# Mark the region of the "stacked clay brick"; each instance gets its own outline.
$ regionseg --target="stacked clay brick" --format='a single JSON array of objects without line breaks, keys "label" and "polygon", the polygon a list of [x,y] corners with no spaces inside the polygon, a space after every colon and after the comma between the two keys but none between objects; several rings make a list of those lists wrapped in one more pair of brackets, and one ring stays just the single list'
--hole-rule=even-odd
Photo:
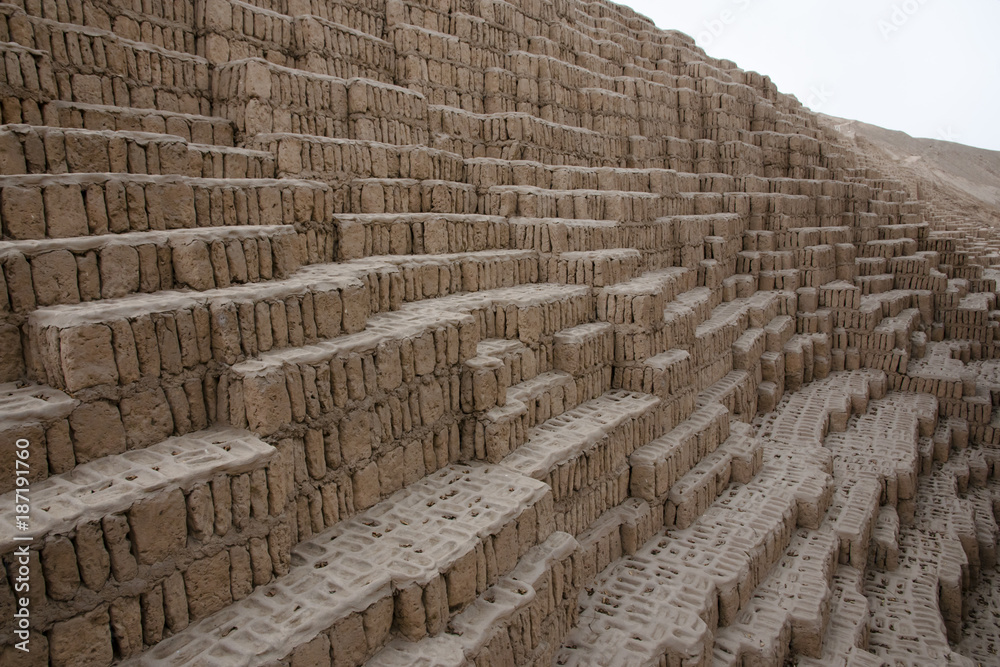
[{"label": "stacked clay brick", "polygon": [[[30,441],[30,564],[31,654],[19,651],[9,622],[15,609],[14,465],[0,466],[0,662],[5,665],[311,665],[779,664],[796,656],[844,665],[899,660],[891,633],[904,609],[887,591],[913,585],[922,615],[948,623],[917,642],[914,660],[941,656],[962,639],[961,611],[995,560],[1000,434],[992,409],[997,402],[996,239],[908,197],[904,184],[868,168],[766,77],[704,54],[691,39],[603,0],[161,0],[12,0],[0,4],[0,456],[11,463],[17,438]],[[969,654],[988,651],[973,641],[997,630],[979,615]]]}]

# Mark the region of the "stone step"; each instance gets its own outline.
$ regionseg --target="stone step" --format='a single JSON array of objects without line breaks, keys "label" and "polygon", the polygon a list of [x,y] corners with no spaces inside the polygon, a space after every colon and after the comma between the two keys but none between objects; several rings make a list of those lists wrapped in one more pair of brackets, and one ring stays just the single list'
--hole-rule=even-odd
[{"label": "stone step", "polygon": [[737,616],[733,624],[718,631],[716,636],[715,665],[737,665],[755,661],[761,664],[782,664],[793,654],[819,658],[822,654],[822,645],[829,619],[832,590],[831,582],[836,567],[837,539],[831,530],[811,531],[799,530],[791,540],[784,555],[775,565],[754,594],[749,603]]},{"label": "stone step", "polygon": [[881,503],[912,505],[917,489],[917,478],[920,468],[918,441],[920,426],[917,415],[901,407],[906,403],[914,403],[914,399],[928,398],[924,419],[931,422],[936,412],[933,398],[926,395],[912,396],[896,395],[888,399],[884,399],[852,423],[850,430],[844,433],[831,433],[827,438],[828,446],[833,450],[835,467],[849,476],[855,476],[864,472],[875,474],[879,483]]},{"label": "stone step", "polygon": [[[623,339],[625,356],[667,349],[668,351],[644,359],[640,365],[625,365],[616,369],[616,383],[622,381],[625,388],[653,393],[667,400],[686,389],[704,392],[697,400],[703,404],[722,401],[737,414],[749,416],[756,412],[757,370],[764,342],[761,334],[750,334],[750,338],[743,340],[744,332],[760,331],[760,326],[777,312],[781,302],[765,294],[720,305],[709,319],[704,316],[713,296],[706,288],[696,288],[669,304],[665,310],[665,326],[649,345],[647,334],[639,332],[632,334],[627,327],[624,332],[616,331],[616,339]],[[692,359],[693,353],[703,360],[700,369]],[[628,342],[644,344],[628,350]]]},{"label": "stone step", "polygon": [[216,68],[213,77],[213,90],[217,113],[234,121],[238,130],[248,136],[263,133],[292,133],[345,138],[404,145],[429,143],[427,99],[418,93],[390,84],[367,79],[346,79],[280,66],[259,58],[247,58],[240,60],[232,60]]},{"label": "stone step", "polygon": [[36,308],[116,298],[140,292],[150,294],[165,290],[188,288],[201,291],[238,284],[290,278],[300,267],[299,237],[294,227],[285,225],[148,231],[59,239],[0,242],[0,264],[5,277],[4,302],[9,301],[18,313],[33,302]]},{"label": "stone step", "polygon": [[620,249],[637,249],[640,255],[642,266],[647,270],[660,269],[674,264],[676,253],[673,241],[674,228],[663,219],[647,223],[628,223],[610,220],[579,220],[555,218],[512,218],[510,222],[510,242],[514,247],[535,249],[547,253],[573,253],[596,252]]},{"label": "stone step", "polygon": [[869,399],[879,399],[885,396],[887,385],[885,374],[880,371],[865,370],[833,375],[820,382],[815,382],[805,387],[801,391],[785,396],[778,413],[765,419],[761,426],[760,434],[779,444],[788,447],[799,445],[820,446],[830,431],[841,431],[847,426],[851,413],[865,413],[868,408]]},{"label": "stone step", "polygon": [[[821,468],[810,470],[808,466],[765,461],[763,470],[746,485],[729,490],[687,529],[667,532],[668,539],[662,542],[663,555],[658,558],[674,567],[688,569],[712,580],[717,591],[721,625],[728,625],[737,619],[737,612],[745,607],[760,583],[764,580],[789,543],[795,525],[803,526],[816,525],[825,508],[821,497],[831,495],[824,487]],[[819,499],[819,506],[806,507]]]},{"label": "stone step", "polygon": [[327,0],[305,0],[301,2],[294,0],[276,0],[268,5],[275,11],[291,16],[314,16],[378,37],[384,34],[384,30],[386,26],[386,18],[384,6],[378,2],[372,2],[355,6],[346,6],[340,3]]},{"label": "stone step", "polygon": [[5,54],[5,66],[0,72],[6,96],[10,95],[3,104],[3,119],[5,123],[19,123],[42,124],[42,108],[47,101],[58,95],[58,86],[52,70],[52,62],[48,53],[5,40],[0,42],[0,46]]},{"label": "stone step", "polygon": [[[670,125],[655,116],[650,110],[670,90],[650,85],[645,91],[649,96],[649,106],[637,103],[635,96],[616,90],[612,81],[609,87],[607,79],[594,86],[588,85],[594,77],[582,67],[575,67],[568,71],[567,63],[549,60],[541,54],[515,51],[505,54],[500,67],[490,69],[489,80],[491,94],[484,105],[461,106],[476,112],[502,113],[516,112],[527,113],[566,126],[611,134],[618,132],[633,137],[643,132],[657,134],[670,132]],[[516,85],[525,68],[537,67],[543,57],[551,77],[550,85],[527,88]],[[563,76],[577,74],[574,81],[567,81]]]},{"label": "stone step", "polygon": [[[38,513],[31,516],[31,527],[24,535],[33,539],[69,533],[80,524],[99,519],[106,514],[126,511],[136,503],[161,490],[177,486],[188,492],[197,484],[208,481],[221,471],[236,474],[250,471],[270,461],[275,452],[273,447],[245,432],[236,429],[217,427],[183,437],[172,438],[138,452],[124,452],[108,456],[77,466],[72,473],[53,476],[32,486],[32,490]],[[6,553],[16,546],[13,539],[7,539],[0,547]],[[9,508],[4,512],[12,517],[14,510]]]},{"label": "stone step", "polygon": [[478,598],[500,582],[532,548],[544,543],[553,533],[551,492],[545,485],[502,468],[477,464],[449,467],[415,483],[355,518],[342,522],[293,549],[290,573],[165,641],[138,658],[133,664],[181,665],[203,664],[205,660],[243,663],[286,659],[331,645],[339,664],[361,665],[397,635],[417,637],[442,633],[451,617],[474,604]]},{"label": "stone step", "polygon": [[465,163],[461,156],[421,145],[399,145],[369,141],[287,133],[262,133],[246,139],[246,147],[271,153],[276,156],[279,176],[342,182],[357,179],[430,179],[465,182]]},{"label": "stone step", "polygon": [[715,308],[721,305],[721,295],[716,295],[709,287],[698,287],[679,294],[673,301],[665,305],[663,316],[666,327],[672,330],[671,341],[678,347],[688,347],[694,342],[695,334],[698,326],[710,319]]},{"label": "stone step", "polygon": [[874,549],[869,562],[879,569],[890,571],[897,569],[899,561],[900,518],[895,508],[889,505],[880,507],[872,536],[872,545]]},{"label": "stone step", "polygon": [[767,351],[772,352],[782,352],[788,343],[796,333],[795,320],[793,317],[786,315],[780,315],[770,320],[764,328],[766,338],[765,345]]},{"label": "stone step", "polygon": [[[787,545],[796,518],[793,503],[777,511],[778,498],[789,500],[783,493],[762,494],[756,478],[747,486],[725,492],[724,498],[686,530],[670,531],[646,544],[633,556],[614,563],[581,593],[581,615],[579,625],[562,647],[558,658],[562,664],[654,664],[665,657],[669,664],[711,664],[712,643],[717,624],[732,622],[741,600],[748,601],[752,592],[778,554],[770,553]],[[768,510],[753,512],[749,507],[766,505]]]},{"label": "stone step", "polygon": [[428,105],[428,123],[433,147],[469,157],[477,156],[504,159],[518,159],[551,164],[572,164],[581,166],[619,164],[629,154],[629,141],[626,137],[612,136],[586,129],[555,123],[528,113],[511,112],[479,114],[448,106]]},{"label": "stone step", "polygon": [[[367,475],[378,474],[378,466],[364,464],[371,456],[372,439],[396,442],[411,430],[416,440],[385,454],[395,456],[411,451],[433,470],[460,456],[475,459],[474,442],[466,441],[460,453],[458,414],[462,409],[460,368],[476,357],[478,341],[503,334],[536,351],[551,344],[553,333],[574,325],[591,312],[586,288],[553,286],[526,286],[453,296],[405,306],[396,312],[372,316],[365,331],[297,348],[275,350],[236,365],[220,385],[219,413],[237,424],[249,424],[254,431],[268,435],[298,432],[291,424],[301,423],[330,432],[328,421],[339,422],[342,441],[350,433],[352,458]],[[396,473],[385,476],[388,488],[401,481]],[[361,403],[368,397],[375,398],[375,406]],[[496,372],[504,365],[497,359]],[[399,462],[385,461],[390,468]]]},{"label": "stone step", "polygon": [[904,238],[899,239],[879,240],[870,241],[863,245],[859,250],[860,256],[868,258],[873,257],[881,257],[889,261],[896,257],[900,257],[914,255],[917,251],[917,241],[912,239]]},{"label": "stone step", "polygon": [[722,197],[709,194],[699,194],[683,197],[667,198],[655,193],[628,191],[590,190],[564,190],[546,189],[533,186],[492,186],[480,194],[479,210],[492,210],[511,217],[538,218],[555,218],[567,220],[620,220],[639,223],[649,223],[668,216],[685,216],[696,212],[696,208],[711,209],[705,213],[717,213],[713,208],[722,208]]},{"label": "stone step", "polygon": [[729,372],[716,382],[697,395],[694,401],[694,406],[699,407],[714,403],[723,404],[737,420],[750,421],[757,412],[757,403],[760,383],[754,373],[743,370],[735,370]]},{"label": "stone step", "polygon": [[334,211],[329,186],[311,181],[256,179],[212,179],[165,175],[153,176],[131,173],[0,176],[0,203],[3,213],[3,238],[18,240],[70,237],[155,230],[252,225],[298,224],[302,231],[313,229],[312,235],[325,238],[328,232],[318,229]]},{"label": "stone step", "polygon": [[611,388],[603,383],[578,383],[577,378],[563,371],[557,370],[541,373],[532,378],[507,388],[504,402],[478,415],[476,421],[467,423],[465,428],[475,430],[466,437],[475,438],[476,458],[496,463],[523,445],[530,438],[531,429],[576,407],[580,404],[599,397]]},{"label": "stone step", "polygon": [[[777,251],[742,251],[737,254],[737,272],[758,275],[768,272],[794,270],[799,272],[800,282],[807,286],[819,286],[811,283],[816,282],[821,285],[831,281],[821,281],[817,278],[813,278],[817,271],[839,270],[841,266],[852,267],[855,261],[849,256],[854,252],[854,246],[849,241],[835,245],[824,244]],[[833,228],[848,230],[850,228]]]},{"label": "stone step", "polygon": [[564,641],[557,654],[557,664],[574,666],[621,664],[633,665],[666,664],[706,666],[711,664],[712,637],[718,617],[718,609],[713,603],[714,587],[710,580],[692,571],[682,571],[660,562],[654,550],[646,546],[633,556],[621,560],[605,570],[592,584],[580,592],[580,616],[576,627]]},{"label": "stone step", "polygon": [[232,121],[223,118],[158,110],[134,109],[124,106],[93,104],[75,101],[54,100],[46,104],[44,110],[44,125],[54,127],[85,129],[95,131],[142,132],[177,136],[191,143],[220,146],[234,146]]},{"label": "stone step", "polygon": [[475,187],[464,183],[432,179],[372,178],[352,180],[345,195],[349,204],[348,209],[359,214],[408,213],[431,213],[475,215],[478,211],[478,199]]},{"label": "stone step", "polygon": [[621,391],[612,391],[549,420],[531,430],[525,443],[501,460],[501,466],[546,482],[554,492],[556,529],[578,535],[583,532],[605,511],[623,502],[628,496],[628,458],[634,449],[656,437],[658,428],[656,409],[660,401],[653,397]]},{"label": "stone step", "polygon": [[87,12],[80,6],[64,6],[26,3],[21,0],[15,0],[14,5],[31,16],[89,27],[110,29],[124,37],[137,39],[140,35],[159,46],[194,52],[193,39],[190,48],[182,48],[197,21],[194,7],[158,6],[136,10],[131,7],[103,6]]},{"label": "stone step", "polygon": [[636,449],[630,457],[631,476],[630,481],[630,495],[647,501],[655,508],[664,507],[670,492],[681,479],[705,457],[714,452],[730,435],[730,421],[728,409],[718,404],[709,404],[696,411],[662,436]]},{"label": "stone step", "polygon": [[822,654],[818,657],[798,656],[797,664],[801,667],[821,667],[831,665],[839,667],[882,667],[883,661],[867,651],[869,613],[868,602],[864,594],[864,573],[849,566],[839,565],[833,574],[832,591],[828,623],[822,645]]},{"label": "stone step", "polygon": [[706,455],[670,488],[664,506],[664,525],[668,528],[684,529],[692,524],[722,493],[731,481],[746,485],[760,470],[763,463],[763,451],[761,443],[753,436],[751,427],[737,422],[741,427],[742,433],[735,433],[721,442],[718,449]]},{"label": "stone step", "polygon": [[[851,476],[841,482],[837,490],[830,513],[833,520],[832,527],[839,540],[839,551],[838,560],[841,565],[848,565],[863,571],[871,560],[879,561],[878,544],[875,540],[877,532],[881,537],[885,530],[879,531],[882,514],[880,510],[880,502],[882,495],[882,486],[876,473],[866,470],[852,471]],[[875,546],[875,553],[870,552],[871,546]],[[849,433],[856,434],[853,428]]]},{"label": "stone step", "polygon": [[377,36],[322,17],[309,14],[306,7],[296,7],[307,12],[303,15],[289,16],[269,4],[267,8],[235,0],[210,2],[204,13],[203,28],[214,36],[206,45],[206,56],[214,65],[249,57],[268,58],[284,66],[344,78],[362,77],[393,83],[393,64],[396,54],[391,44]]},{"label": "stone step", "polygon": [[977,488],[969,490],[968,499],[972,506],[980,564],[983,570],[995,569],[997,562],[998,525],[994,513],[994,502],[992,493],[986,488]]},{"label": "stone step", "polygon": [[[34,484],[30,489],[32,510],[27,531],[6,538],[0,546],[5,562],[12,562],[17,547],[29,548],[39,586],[32,589],[33,628],[50,636],[53,661],[60,646],[95,646],[94,653],[111,655],[113,641],[121,657],[132,656],[161,639],[166,628],[177,633],[190,622],[209,615],[287,570],[292,542],[287,523],[286,497],[292,489],[284,470],[275,463],[275,449],[246,432],[233,429],[212,429],[180,438],[173,438],[143,450],[110,455]],[[14,492],[6,494],[5,519],[14,522]],[[113,600],[110,626],[105,600]],[[80,623],[82,613],[91,620]]]},{"label": "stone step", "polygon": [[426,254],[444,254],[458,252],[472,252],[497,249],[537,250],[530,247],[510,244],[510,226],[506,218],[490,216],[428,213],[337,215],[334,220],[338,230],[337,259],[346,260],[379,255]]},{"label": "stone step", "polygon": [[752,370],[762,363],[762,358],[765,353],[767,340],[765,329],[758,327],[750,327],[732,344],[733,364],[734,370]]},{"label": "stone step", "polygon": [[[384,265],[396,267],[402,280],[400,302],[413,302],[462,293],[473,293],[532,284],[541,282],[538,269],[539,259],[535,251],[503,250],[426,255],[379,256],[345,263],[346,266],[359,269],[370,266],[374,272]],[[391,302],[395,303],[397,299],[394,295]]]},{"label": "stone step", "polygon": [[[158,109],[182,113],[209,114],[211,107],[210,63],[202,57],[123,37],[104,29],[28,16],[21,23],[17,32],[19,41],[26,47],[44,52],[51,60],[52,68],[60,71],[60,76],[46,75],[50,81],[29,97],[42,103],[52,99],[63,99],[87,103]],[[6,16],[11,18],[24,10],[19,9]]]},{"label": "stone step", "polygon": [[477,660],[506,660],[518,664],[538,658],[552,650],[552,643],[560,642],[575,618],[580,566],[579,561],[580,545],[567,533],[555,532],[543,543],[527,552],[510,573],[502,577],[471,605],[451,620],[446,634],[426,637],[414,642],[398,637],[364,664],[368,667],[408,667],[416,665],[461,666]]},{"label": "stone step", "polygon": [[560,331],[593,321],[594,307],[593,290],[588,286],[564,285],[542,283],[535,285],[523,285],[471,294],[460,294],[442,297],[435,301],[420,302],[407,306],[415,313],[425,312],[432,313],[441,309],[472,313],[480,328],[480,339],[501,338],[516,339],[537,350],[552,344],[554,335]]},{"label": "stone step", "polygon": [[[696,271],[677,267],[671,267],[649,272],[629,282],[602,288],[598,294],[598,320],[614,324],[617,332],[633,332],[655,330],[664,318],[668,305],[677,301],[681,294],[686,294],[684,301],[707,299],[705,288],[696,288]],[[616,339],[616,348],[621,344]],[[618,360],[625,360],[622,355]]]},{"label": "stone step", "polygon": [[[504,365],[505,372],[510,379],[508,386],[513,386],[536,377],[539,373],[543,373],[554,369],[554,365],[548,356],[516,340],[494,338],[481,341],[477,348],[479,357],[498,360]],[[568,369],[559,368],[568,372],[573,372]]]},{"label": "stone step", "polygon": [[961,571],[960,562],[964,561],[961,547],[944,537],[936,539],[928,536],[904,536],[901,542],[900,568],[893,572],[869,571],[865,584],[865,592],[871,612],[869,623],[869,650],[882,660],[894,664],[918,664],[913,656],[921,656],[920,661],[928,659],[969,667],[975,663],[950,649],[949,638],[957,642],[961,635]]},{"label": "stone step", "polygon": [[595,322],[568,328],[559,332],[554,336],[553,359],[553,367],[571,374],[576,378],[584,378],[593,372],[604,372],[609,370],[613,360],[613,326],[606,322]]},{"label": "stone step", "polygon": [[634,169],[614,167],[584,167],[568,165],[558,165],[522,160],[505,160],[494,158],[473,157],[465,161],[470,173],[469,182],[481,188],[488,188],[495,185],[508,186],[530,186],[546,189],[569,190],[577,189],[645,192],[669,195],[682,191],[699,191],[696,174],[680,174],[670,169]]},{"label": "stone step", "polygon": [[633,555],[661,529],[662,513],[656,512],[643,500],[631,498],[621,504],[605,512],[583,533],[578,536],[581,554],[583,582],[593,582],[601,572],[620,559]]},{"label": "stone step", "polygon": [[[775,442],[764,439],[765,451],[764,468],[746,488],[748,496],[768,487],[771,493],[778,494],[788,498],[794,505],[797,524],[802,527],[815,528],[819,526],[825,513],[832,502],[834,490],[830,476],[830,465],[829,454],[821,449],[802,447],[797,457],[779,445],[767,450]],[[755,495],[745,502],[759,502]],[[744,502],[741,498],[738,504]]]},{"label": "stone step", "polygon": [[370,313],[370,298],[366,284],[339,265],[324,265],[325,272],[302,272],[284,280],[211,289],[202,292],[166,291],[107,299],[99,310],[85,303],[36,309],[28,318],[28,338],[38,366],[28,372],[45,378],[48,384],[72,392],[100,385],[124,386],[144,378],[175,376],[213,361],[229,365],[271,349],[288,348],[363,330]]},{"label": "stone step", "polygon": [[[687,341],[694,368],[699,370],[723,357],[735,364],[734,347],[742,336],[751,328],[759,328],[764,325],[765,334],[769,331],[774,323],[788,317],[778,314],[779,302],[775,295],[759,294],[746,299],[741,298],[719,305],[713,309],[710,316],[695,326],[693,338]],[[705,386],[712,384],[716,380],[710,380]],[[745,360],[743,365],[753,366]],[[765,347],[769,348],[765,337]],[[790,326],[794,327],[794,321]]]},{"label": "stone step", "polygon": [[[942,467],[934,472],[922,485],[917,498],[918,510],[922,510],[918,517],[905,523],[906,527],[914,526],[921,535],[939,533],[963,551],[960,587],[965,590],[980,577],[981,565],[974,504],[966,498],[959,496],[958,481],[952,473]],[[942,612],[949,627],[949,632],[957,636],[960,619],[959,605],[953,599],[946,605],[942,601]],[[908,533],[904,529],[900,539],[905,539]]]},{"label": "stone step", "polygon": [[887,269],[888,263],[887,259],[883,257],[859,257],[855,259],[855,264],[858,276],[856,277],[877,277],[888,273]]},{"label": "stone step", "polygon": [[568,373],[558,370],[539,374],[531,379],[510,387],[507,392],[507,400],[523,403],[527,410],[527,419],[524,425],[526,431],[547,420],[575,407],[580,404],[604,394],[608,390],[595,387],[592,395],[577,393],[576,379]]},{"label": "stone step", "polygon": [[[33,484],[55,474],[69,472],[76,463],[68,419],[79,401],[48,386],[16,383],[0,384],[0,431],[3,435],[4,450],[14,461],[17,442],[22,439],[27,440],[29,461],[27,480]],[[17,473],[12,465],[0,478],[0,493],[7,493],[15,488]]]},{"label": "stone step", "polygon": [[598,288],[629,281],[639,276],[643,271],[645,264],[639,251],[631,248],[576,252],[565,252],[542,259],[540,266],[545,281],[563,284],[572,284],[589,285]]},{"label": "stone step", "polygon": [[495,69],[491,67],[488,75],[483,67],[501,60],[495,49],[485,48],[467,33],[461,38],[454,32],[447,34],[428,27],[402,22],[394,22],[387,36],[395,48],[395,83],[405,86],[424,95],[430,103],[482,113],[486,107],[486,80],[496,78]]},{"label": "stone step", "polygon": [[[825,245],[834,245],[838,252],[848,253],[844,256],[838,255],[838,264],[848,260],[852,251],[847,249],[843,244],[854,244],[856,240],[855,236],[860,230],[856,226],[841,224],[826,226],[807,226],[769,230],[749,230],[744,237],[744,249],[752,258],[754,253],[758,253],[762,261],[787,261],[789,251]],[[816,182],[797,179],[783,181],[803,188]],[[792,268],[777,264],[769,267],[761,267],[770,269]],[[773,184],[781,179],[769,179]],[[836,187],[841,183],[831,183]],[[793,251],[792,258],[797,255]]]},{"label": "stone step", "polygon": [[924,241],[928,239],[931,229],[930,223],[925,222],[919,223],[903,224],[880,225],[878,229],[880,237],[884,240],[895,239],[911,239],[919,241]]},{"label": "stone step", "polygon": [[970,658],[978,664],[988,664],[992,659],[991,647],[995,645],[996,629],[996,620],[992,608],[996,604],[998,595],[997,571],[985,569],[981,574],[982,578],[975,595],[968,595],[963,603],[969,606],[967,613],[963,614],[963,638],[957,649],[964,655]]},{"label": "stone step", "polygon": [[215,178],[274,178],[274,156],[270,153],[239,148],[191,143],[171,134],[113,130],[93,130],[27,125],[2,125],[0,129],[0,145],[4,146],[6,162],[3,167],[3,174],[124,173]]},{"label": "stone step", "polygon": [[[795,292],[802,286],[806,284],[801,281],[801,272],[796,269],[788,269],[790,270],[770,271],[761,271],[757,279],[758,289],[767,291],[776,290]],[[824,276],[825,279],[831,276]]]}]

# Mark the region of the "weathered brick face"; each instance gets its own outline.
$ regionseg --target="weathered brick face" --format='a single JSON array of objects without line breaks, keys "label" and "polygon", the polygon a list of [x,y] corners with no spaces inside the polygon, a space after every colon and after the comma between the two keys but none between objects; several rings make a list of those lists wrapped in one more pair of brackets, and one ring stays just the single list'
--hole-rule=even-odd
[{"label": "weathered brick face", "polygon": [[915,200],[929,189],[880,173],[881,154],[858,147],[763,76],[709,56],[681,33],[662,31],[624,6],[579,0],[283,0],[123,3],[107,0],[15,0],[0,9],[0,523],[15,527],[19,451],[29,456],[30,543],[0,534],[0,615],[14,617],[21,566],[31,579],[31,655],[19,650],[9,625],[0,624],[0,665],[412,665],[417,664],[831,664],[914,659],[990,662],[998,630],[987,621],[996,548],[997,402],[997,237],[948,199]]}]

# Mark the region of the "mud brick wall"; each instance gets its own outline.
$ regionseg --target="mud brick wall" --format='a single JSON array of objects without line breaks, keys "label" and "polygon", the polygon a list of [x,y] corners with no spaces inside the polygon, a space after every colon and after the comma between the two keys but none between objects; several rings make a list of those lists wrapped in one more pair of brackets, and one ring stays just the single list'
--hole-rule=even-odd
[{"label": "mud brick wall", "polygon": [[[705,53],[692,40],[612,3],[580,0],[220,0],[125,3],[114,0],[11,0],[0,15],[0,460],[29,454],[31,655],[26,663],[13,628],[21,542],[0,534],[0,665],[220,664],[377,667],[418,664],[811,664],[894,660],[892,646],[924,641],[912,654],[944,655],[961,633],[960,612],[995,559],[996,382],[1000,241],[945,202],[915,200],[916,189],[761,75]],[[938,632],[912,632],[884,592],[901,587]],[[15,526],[17,471],[0,465],[0,524]],[[919,589],[913,563],[939,578]]]}]

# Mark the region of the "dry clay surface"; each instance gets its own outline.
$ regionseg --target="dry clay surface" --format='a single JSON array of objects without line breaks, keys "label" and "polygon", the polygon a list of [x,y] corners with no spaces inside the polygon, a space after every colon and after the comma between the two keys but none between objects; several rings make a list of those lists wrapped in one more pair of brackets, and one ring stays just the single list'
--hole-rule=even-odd
[{"label": "dry clay surface", "polygon": [[704,53],[692,39],[603,0],[3,0],[0,14],[0,666],[21,667],[197,666],[368,667],[996,665],[1000,641],[997,559],[1000,507],[1000,240],[994,232],[999,181],[995,154],[922,142],[812,113],[762,75]]}]

